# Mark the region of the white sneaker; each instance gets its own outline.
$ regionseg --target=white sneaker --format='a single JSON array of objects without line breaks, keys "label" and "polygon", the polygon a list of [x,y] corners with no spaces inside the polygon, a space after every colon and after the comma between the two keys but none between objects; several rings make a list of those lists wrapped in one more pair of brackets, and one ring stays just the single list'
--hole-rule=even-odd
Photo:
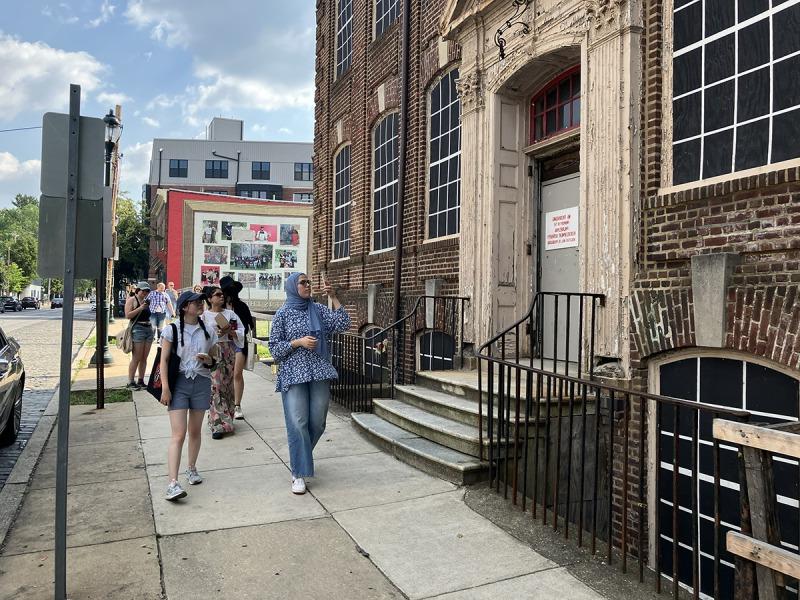
[{"label": "white sneaker", "polygon": [[292,478],[292,485],[291,487],[292,493],[299,495],[306,493],[306,486],[305,482],[303,478]]},{"label": "white sneaker", "polygon": [[234,415],[234,419],[239,420],[245,419],[244,418],[243,413],[240,406],[236,406],[235,409]]}]

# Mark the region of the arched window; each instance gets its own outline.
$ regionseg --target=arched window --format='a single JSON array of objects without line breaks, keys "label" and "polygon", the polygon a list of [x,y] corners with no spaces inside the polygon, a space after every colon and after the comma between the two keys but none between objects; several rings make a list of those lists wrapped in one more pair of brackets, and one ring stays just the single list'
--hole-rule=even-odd
[{"label": "arched window", "polygon": [[351,145],[346,145],[335,156],[334,189],[334,219],[333,242],[333,260],[341,259],[350,256],[351,191],[351,171],[350,167],[351,161]]},{"label": "arched window", "polygon": [[532,98],[530,110],[530,142],[534,143],[543,140],[556,134],[576,128],[580,125],[580,97],[581,93],[580,66],[567,70],[552,81],[541,91]]},{"label": "arched window", "polygon": [[352,0],[339,0],[337,8],[337,27],[336,50],[336,76],[337,78],[346,72],[349,68],[351,64],[352,54],[352,21],[353,17]]},{"label": "arched window", "polygon": [[428,238],[435,238],[459,233],[460,211],[460,161],[461,149],[460,102],[455,84],[459,76],[459,69],[453,69],[448,73],[432,88],[430,96],[429,149],[429,173]]},{"label": "arched window", "polygon": [[[720,443],[717,460],[714,456],[715,443],[712,433],[713,412],[682,409],[676,417],[673,405],[663,403],[653,421],[660,424],[657,434],[659,463],[655,474],[659,479],[656,517],[662,572],[671,577],[673,570],[673,503],[678,502],[679,527],[677,545],[678,572],[680,583],[690,589],[693,582],[693,565],[697,566],[701,592],[711,595],[715,581],[714,549],[717,538],[724,540],[727,532],[740,530],[739,465],[736,446]],[[800,383],[798,379],[760,364],[730,355],[726,357],[704,356],[678,359],[659,365],[658,376],[660,394],[699,403],[748,410],[754,421],[768,423],[796,421],[800,418]],[[795,553],[798,545],[798,460],[775,455],[773,465],[781,538],[780,545]],[[720,554],[719,575],[720,598],[734,598],[734,556],[723,550]],[[716,472],[719,477],[719,533],[715,532],[714,482]],[[677,443],[678,497],[673,499],[673,453]],[[692,528],[697,528],[699,553],[695,554],[692,548]],[[697,522],[691,523],[692,503],[699,498]],[[693,473],[698,487],[694,490]],[[675,440],[676,419],[678,440]],[[698,446],[693,447],[696,434]]]},{"label": "arched window", "polygon": [[392,113],[387,116],[376,125],[373,134],[373,251],[390,249],[395,246],[396,222],[396,207],[398,199],[398,172],[399,156],[398,113]]}]

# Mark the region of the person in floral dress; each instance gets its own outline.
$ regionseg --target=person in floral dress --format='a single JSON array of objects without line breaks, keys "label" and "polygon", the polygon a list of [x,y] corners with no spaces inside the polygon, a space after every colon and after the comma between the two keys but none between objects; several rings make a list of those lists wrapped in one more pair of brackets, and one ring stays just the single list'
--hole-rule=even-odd
[{"label": "person in floral dress", "polygon": [[288,440],[293,494],[304,494],[306,490],[305,478],[314,476],[313,449],[324,432],[330,397],[330,381],[339,377],[331,362],[328,338],[331,334],[346,331],[350,326],[350,318],[340,303],[331,285],[325,282],[324,290],[334,309],[315,302],[311,296],[311,278],[303,273],[293,273],[285,282],[286,302],[274,315],[269,342],[270,351],[279,365],[276,390],[281,392]]},{"label": "person in floral dress", "polygon": [[234,386],[234,368],[236,355],[244,345],[244,330],[241,320],[232,310],[225,308],[225,297],[220,287],[208,286],[203,290],[210,308],[203,312],[202,319],[209,330],[216,331],[219,341],[219,364],[212,374],[211,398],[208,416],[208,423],[212,433],[212,439],[221,439],[225,434],[234,432],[235,393]]}]

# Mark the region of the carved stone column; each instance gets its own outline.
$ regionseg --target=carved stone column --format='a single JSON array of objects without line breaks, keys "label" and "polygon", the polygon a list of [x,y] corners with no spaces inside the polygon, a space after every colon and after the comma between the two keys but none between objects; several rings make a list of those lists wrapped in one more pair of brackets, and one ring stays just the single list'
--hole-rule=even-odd
[{"label": "carved stone column", "polygon": [[462,139],[461,172],[460,267],[459,271],[460,295],[470,298],[465,323],[465,340],[478,344],[484,342],[492,309],[487,287],[489,263],[484,255],[486,240],[491,230],[486,228],[486,209],[483,196],[485,178],[483,152],[485,128],[485,101],[480,70],[462,66],[457,84],[461,103],[461,131]]},{"label": "carved stone column", "polygon": [[588,27],[587,50],[583,67],[585,124],[581,152],[583,197],[587,200],[581,203],[582,243],[581,252],[581,288],[588,292],[598,292],[606,295],[606,304],[599,314],[596,354],[622,358],[622,368],[627,372],[629,363],[629,299],[633,257],[632,243],[634,211],[639,199],[641,62],[640,57],[641,18],[639,4],[624,0],[590,0],[587,4]]}]

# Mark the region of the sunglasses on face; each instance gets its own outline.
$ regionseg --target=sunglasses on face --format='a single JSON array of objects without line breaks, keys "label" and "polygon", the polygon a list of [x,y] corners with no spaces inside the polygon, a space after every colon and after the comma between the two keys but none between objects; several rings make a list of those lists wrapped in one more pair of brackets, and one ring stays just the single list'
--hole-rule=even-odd
[{"label": "sunglasses on face", "polygon": [[210,295],[213,297],[222,297],[225,295],[221,292],[217,292]]},{"label": "sunglasses on face", "polygon": [[299,280],[298,282],[298,285],[310,286],[312,285],[312,281],[307,279],[303,280]]}]

